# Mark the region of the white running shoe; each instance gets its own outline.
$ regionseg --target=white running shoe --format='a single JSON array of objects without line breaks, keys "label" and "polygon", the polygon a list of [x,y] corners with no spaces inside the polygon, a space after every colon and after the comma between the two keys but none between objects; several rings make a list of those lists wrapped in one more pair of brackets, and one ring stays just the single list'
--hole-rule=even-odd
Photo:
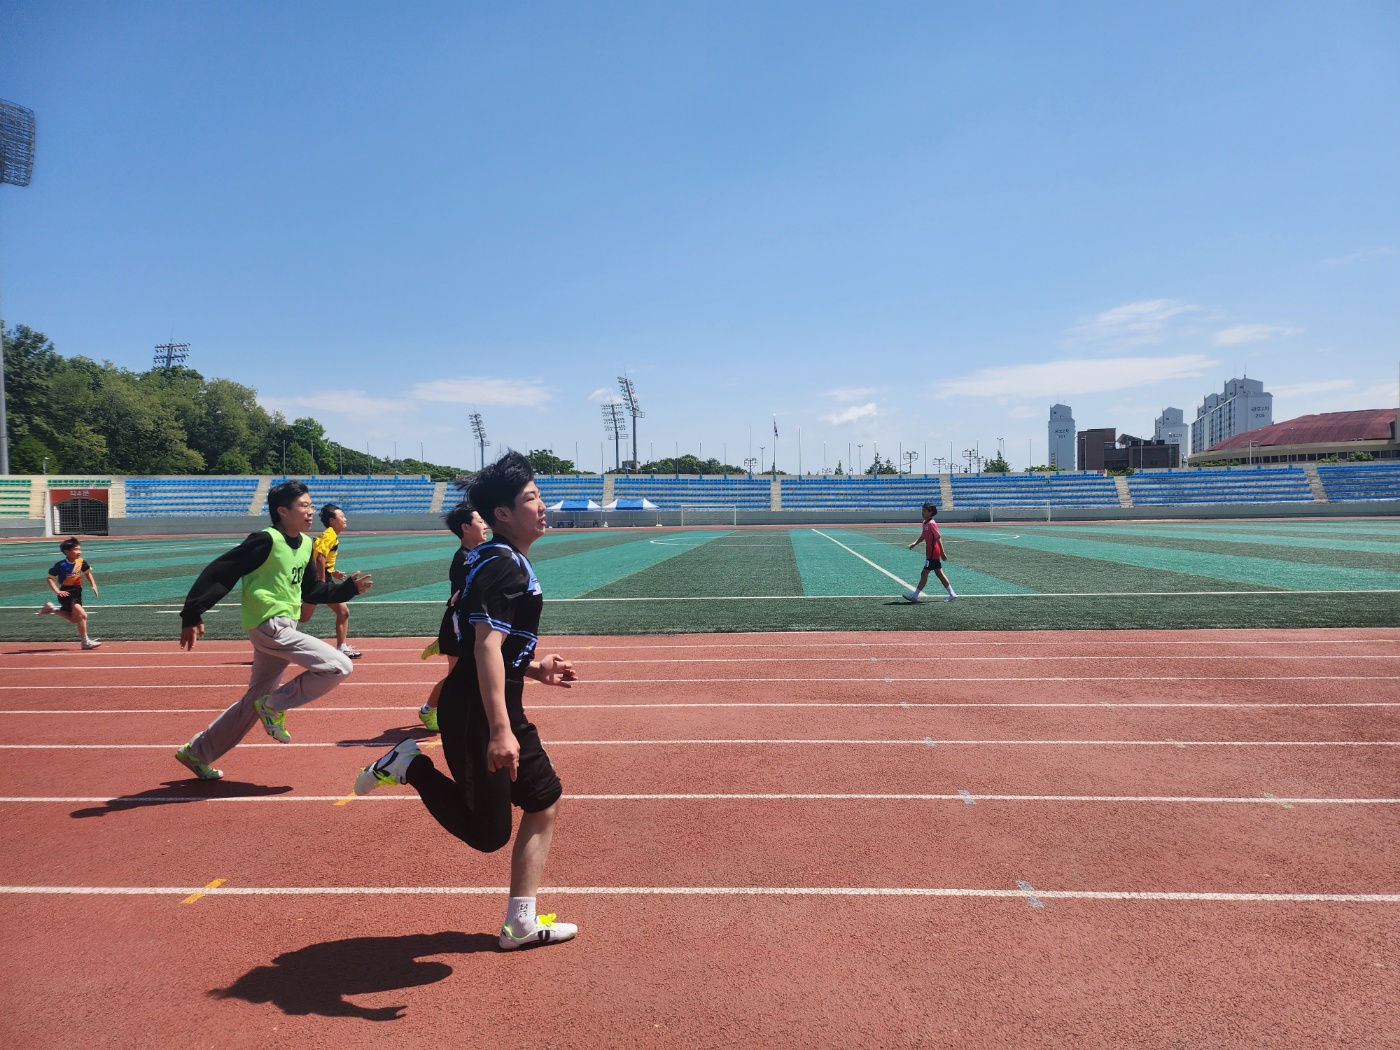
[{"label": "white running shoe", "polygon": [[52,602],[47,602],[36,612],[36,616],[52,615],[56,613],[56,608]]},{"label": "white running shoe", "polygon": [[346,642],[338,647],[338,651],[352,660],[360,658],[363,654],[351,646]]},{"label": "white running shoe", "polygon": [[362,769],[354,782],[353,793],[358,796],[366,795],[380,786],[405,783],[406,772],[410,763],[422,753],[413,738],[408,738],[397,745],[373,764]]},{"label": "white running shoe", "polygon": [[915,591],[909,591],[902,596],[908,601],[912,603],[916,603],[920,600]]},{"label": "white running shoe", "polygon": [[959,597],[955,592],[949,592],[943,601],[948,602],[953,601]]},{"label": "white running shoe", "polygon": [[98,648],[102,643],[98,640],[91,638],[85,638],[81,643],[81,649],[86,650],[93,650]]},{"label": "white running shoe", "polygon": [[516,933],[516,927],[508,923],[503,925],[498,940],[501,950],[508,950],[569,941],[577,935],[577,924],[558,922],[554,913],[537,916],[533,925]]}]

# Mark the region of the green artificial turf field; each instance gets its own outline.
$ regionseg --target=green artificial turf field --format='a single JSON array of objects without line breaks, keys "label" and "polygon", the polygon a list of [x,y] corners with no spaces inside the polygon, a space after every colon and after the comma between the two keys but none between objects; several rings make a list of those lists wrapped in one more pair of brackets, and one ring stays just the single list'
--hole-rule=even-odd
[{"label": "green artificial turf field", "polygon": [[[918,579],[923,551],[905,549],[918,536],[918,527],[653,529],[552,532],[536,544],[531,555],[546,596],[543,632],[589,634],[818,629],[873,630],[1387,626],[1400,625],[1400,522],[1386,519],[982,525],[946,526],[947,571],[962,599],[946,604],[935,578],[926,602],[914,607],[899,596]],[[87,540],[83,548],[96,573],[100,596],[86,595],[93,636],[112,639],[176,638],[183,597],[203,565],[238,541],[236,537]],[[454,540],[447,532],[379,535],[348,533],[343,538],[339,568],[372,572],[375,587],[352,605],[351,636],[435,635],[446,593],[445,575]],[[0,638],[7,640],[69,640],[75,632],[59,618],[32,615],[48,596],[45,572],[59,557],[56,540],[0,544]],[[236,591],[206,618],[209,638],[240,637]],[[311,625],[321,635],[331,634],[331,615],[321,610]]]}]

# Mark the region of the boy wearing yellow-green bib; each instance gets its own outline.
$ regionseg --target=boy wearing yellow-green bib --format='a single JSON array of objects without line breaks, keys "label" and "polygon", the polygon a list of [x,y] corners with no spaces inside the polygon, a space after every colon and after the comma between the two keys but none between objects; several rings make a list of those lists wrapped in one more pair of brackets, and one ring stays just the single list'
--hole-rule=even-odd
[{"label": "boy wearing yellow-green bib", "polygon": [[[223,773],[209,764],[233,748],[258,720],[277,742],[289,742],[284,712],[314,700],[336,686],[353,668],[350,659],[323,641],[300,632],[296,626],[303,603],[322,604],[347,601],[371,587],[370,575],[357,573],[338,581],[322,581],[310,567],[312,541],[306,534],[313,521],[312,501],[306,485],[294,479],[270,488],[267,508],[275,526],[251,534],[239,545],[207,566],[190,590],[181,613],[181,649],[191,650],[204,631],[202,616],[241,581],[242,587],[241,619],[255,650],[248,691],[187,744],[178,749],[175,757],[201,779],[219,779]],[[289,662],[304,668],[303,673],[285,684],[278,684]]]}]

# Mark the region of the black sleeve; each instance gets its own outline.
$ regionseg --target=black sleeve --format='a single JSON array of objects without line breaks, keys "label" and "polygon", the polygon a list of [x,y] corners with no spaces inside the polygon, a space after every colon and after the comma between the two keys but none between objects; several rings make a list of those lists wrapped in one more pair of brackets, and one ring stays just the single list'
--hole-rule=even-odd
[{"label": "black sleeve", "polygon": [[308,564],[307,571],[303,574],[301,588],[301,600],[306,604],[318,604],[341,603],[351,600],[359,594],[356,582],[349,576],[338,582],[328,577],[323,581],[317,579],[313,564]]},{"label": "black sleeve", "polygon": [[471,624],[488,623],[492,629],[508,634],[514,626],[516,607],[528,588],[528,581],[521,570],[510,557],[495,557],[490,559],[476,571],[458,603],[459,622],[464,621]]},{"label": "black sleeve", "polygon": [[224,597],[242,577],[255,570],[265,562],[272,550],[272,539],[266,532],[256,532],[251,534],[239,545],[213,561],[201,573],[188,593],[180,615],[182,627],[193,627],[202,623],[202,615]]}]

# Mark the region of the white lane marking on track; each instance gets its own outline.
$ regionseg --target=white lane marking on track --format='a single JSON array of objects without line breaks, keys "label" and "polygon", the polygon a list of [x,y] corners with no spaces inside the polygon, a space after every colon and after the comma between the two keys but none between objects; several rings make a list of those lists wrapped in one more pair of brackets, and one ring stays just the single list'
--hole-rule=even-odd
[{"label": "white lane marking on track", "polygon": [[[1217,804],[1272,806],[1281,804],[1316,805],[1398,805],[1400,798],[1286,798],[1267,795],[1256,797],[1025,795],[975,794],[965,791],[956,794],[896,793],[677,793],[568,794],[571,801],[621,802],[626,801],[876,801],[917,802],[929,801],[990,802]],[[152,805],[214,802],[221,803],[256,803],[337,802],[345,797],[336,795],[279,795],[216,796],[24,796],[0,797],[0,804],[58,804],[101,803],[125,805]],[[420,798],[415,794],[377,794],[355,797],[355,802],[417,802]]]},{"label": "white lane marking on track", "polygon": [[[1130,682],[1208,682],[1212,683],[1353,681],[1384,682],[1400,681],[1400,676],[1368,675],[1233,676],[1227,679],[1212,675],[1196,676],[1015,676],[945,677],[731,677],[685,678],[586,679],[573,682],[572,687],[607,685],[648,685],[742,683],[862,683],[885,684],[905,683]],[[77,685],[66,683],[61,684],[0,686],[0,690],[60,690],[67,692],[82,690],[148,690],[247,689],[242,682],[209,684],[123,684]],[[436,685],[439,679],[430,680],[369,682],[353,681],[342,683],[338,688],[428,687]]]},{"label": "white lane marking on track", "polygon": [[[1128,746],[1185,748],[1190,747],[1381,747],[1400,746],[1400,740],[1232,741],[1227,740],[1089,739],[941,739],[926,737],[917,739],[852,739],[820,738],[806,739],[718,738],[551,740],[550,747],[579,746],[656,746],[882,746],[886,747],[947,745],[978,746]],[[0,743],[0,750],[100,750],[173,749],[180,743],[146,744],[99,744],[63,743],[22,744]],[[364,741],[338,742],[240,743],[242,748],[339,748],[383,747],[384,741]]]},{"label": "white lane marking on track", "polygon": [[840,547],[905,588],[912,591],[913,585],[894,574],[835,538],[817,529],[813,528],[811,532],[826,539]]},{"label": "white lane marking on track", "polygon": [[[681,886],[550,886],[538,888],[540,895],[639,896],[941,897],[958,898],[993,898],[1025,900],[1025,893],[1021,888],[999,889],[911,887],[847,887]],[[217,888],[140,886],[42,886],[0,885],[0,894],[25,895],[97,895],[186,896],[197,892],[212,898],[223,896],[438,896],[448,895],[497,896],[508,893],[507,886],[393,886],[251,887],[223,885]],[[1160,901],[1194,902],[1400,904],[1400,894],[1296,893],[1074,890],[1036,890],[1035,895],[1044,900]]]}]

